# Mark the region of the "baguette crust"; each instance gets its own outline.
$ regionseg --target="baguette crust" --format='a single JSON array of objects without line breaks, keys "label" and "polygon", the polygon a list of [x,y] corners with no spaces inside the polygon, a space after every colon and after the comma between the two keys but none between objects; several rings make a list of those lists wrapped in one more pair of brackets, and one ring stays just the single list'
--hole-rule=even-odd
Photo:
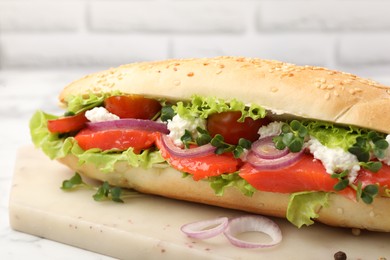
[{"label": "baguette crust", "polygon": [[66,106],[66,98],[73,95],[108,92],[118,90],[124,93],[166,98],[172,100],[188,100],[193,94],[223,98],[228,101],[234,98],[245,103],[254,103],[262,106],[273,113],[320,120],[372,129],[390,134],[390,88],[370,80],[361,78],[354,75],[318,67],[308,66],[297,66],[292,64],[275,61],[234,57],[217,57],[213,58],[171,60],[154,62],[134,63],[92,74],[70,84],[61,93],[59,98],[61,103]]},{"label": "baguette crust", "polygon": [[[90,178],[103,181],[108,181],[111,185],[121,187],[134,189],[140,192],[163,196],[170,198],[200,203],[245,211],[253,213],[285,218],[290,194],[266,192],[256,191],[252,197],[248,197],[244,195],[234,187],[228,187],[225,191],[223,196],[216,196],[214,192],[206,181],[194,181],[191,177],[183,178],[180,172],[170,167],[145,169],[141,168],[131,168],[125,163],[117,163],[115,172],[108,174],[102,172],[92,164],[86,164],[80,165],[76,156],[69,155],[58,160],[78,173]],[[323,207],[318,210],[319,217],[314,220],[332,226],[365,229],[375,231],[390,232],[390,219],[388,216],[388,210],[390,207],[390,199],[380,197],[376,198],[372,204],[368,205],[362,202],[357,202],[349,199],[341,195],[331,194],[329,198],[329,207]]]}]

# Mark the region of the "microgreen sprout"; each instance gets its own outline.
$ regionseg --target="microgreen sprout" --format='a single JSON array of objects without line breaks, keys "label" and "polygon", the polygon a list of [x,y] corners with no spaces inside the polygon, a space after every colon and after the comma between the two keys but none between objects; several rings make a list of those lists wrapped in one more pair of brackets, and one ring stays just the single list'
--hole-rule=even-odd
[{"label": "microgreen sprout", "polygon": [[385,152],[389,145],[387,141],[379,134],[371,130],[367,135],[360,136],[356,138],[356,141],[354,145],[348,149],[349,152],[355,155],[363,167],[373,172],[377,172],[382,167],[381,162],[375,161],[377,162],[369,162],[372,152],[378,159],[384,158]]},{"label": "microgreen sprout", "polygon": [[210,143],[211,139],[212,139],[209,133],[205,130],[199,127],[197,127],[197,130],[198,134],[194,141],[193,138],[194,140],[192,133],[186,129],[184,135],[180,138],[183,143],[185,147],[185,148],[189,148],[190,145],[193,144],[200,146]]},{"label": "microgreen sprout", "polygon": [[374,197],[378,194],[379,190],[378,185],[374,184],[372,184],[368,185],[363,188],[362,189],[362,184],[360,181],[357,186],[353,187],[356,191],[357,195],[357,199],[361,198],[363,202],[367,204],[371,204],[373,201]]},{"label": "microgreen sprout", "polygon": [[243,138],[240,138],[238,144],[234,145],[224,142],[224,139],[222,135],[218,134],[214,136],[214,137],[210,142],[213,146],[217,148],[215,152],[217,154],[221,154],[229,152],[233,152],[233,154],[235,158],[239,158],[244,151],[246,149],[250,149],[252,143],[248,140]]},{"label": "microgreen sprout", "polygon": [[372,184],[368,185],[363,188],[362,189],[362,184],[360,181],[357,185],[350,183],[349,184],[348,174],[348,170],[346,170],[340,173],[335,173],[331,175],[332,178],[336,178],[339,180],[333,187],[335,191],[339,191],[343,190],[348,187],[350,187],[354,190],[356,191],[356,196],[357,200],[362,199],[363,202],[367,204],[371,204],[373,201],[374,197],[378,194],[379,190],[378,186],[374,184]]},{"label": "microgreen sprout", "polygon": [[79,188],[91,188],[91,186],[84,182],[83,181],[80,175],[76,172],[74,176],[73,176],[68,180],[64,180],[62,183],[61,189],[66,190],[71,190]]},{"label": "microgreen sprout", "polygon": [[168,120],[172,120],[173,116],[174,118],[175,113],[172,107],[173,106],[168,105],[163,107],[162,107],[161,111],[161,115],[160,119],[164,122],[167,122]]},{"label": "microgreen sprout", "polygon": [[186,148],[188,149],[190,145],[194,143],[193,140],[191,132],[187,130],[186,129],[184,134],[180,139],[183,143],[185,147]]},{"label": "microgreen sprout", "polygon": [[197,127],[197,130],[199,134],[196,139],[195,142],[196,140],[197,145],[202,146],[200,145],[204,145],[210,143],[211,139],[212,139],[210,135],[207,131],[208,130],[203,129],[199,127]]},{"label": "microgreen sprout", "polygon": [[333,188],[334,188],[335,191],[340,191],[348,187],[349,186],[348,171],[349,170],[345,170],[340,173],[334,173],[330,176],[333,178],[337,178],[339,181],[339,182],[335,184]]},{"label": "microgreen sprout", "polygon": [[308,134],[308,131],[306,127],[298,121],[297,120],[293,120],[288,124],[289,123],[284,123],[281,129],[281,134],[273,139],[276,148],[282,150],[288,147],[291,152],[298,152],[302,150],[304,142],[305,139]]},{"label": "microgreen sprout", "polygon": [[225,142],[223,135],[217,134],[212,138],[207,130],[197,127],[198,136],[196,137],[194,142],[192,135],[190,131],[186,130],[184,134],[181,138],[181,140],[187,149],[191,144],[195,144],[199,146],[204,145],[209,143],[213,146],[217,148],[215,151],[216,154],[220,154],[232,152],[235,158],[239,158],[246,149],[250,149],[252,144],[248,139],[240,138],[237,145],[230,144]]},{"label": "microgreen sprout", "polygon": [[[61,188],[66,191],[70,191],[82,188],[92,190],[96,190],[96,192],[93,196],[94,200],[97,201],[111,200],[111,201],[123,203],[123,198],[133,196],[140,193],[134,191],[123,190],[119,187],[111,187],[107,181],[103,182],[101,186],[97,187],[88,184],[83,181],[79,173],[76,172],[74,176],[73,176],[68,180],[63,180]],[[126,191],[126,194],[122,194],[125,192]]]},{"label": "microgreen sprout", "polygon": [[94,200],[97,201],[111,200],[115,202],[119,202],[122,203],[124,202],[121,198],[122,189],[118,187],[111,187],[108,182],[103,182],[103,184],[99,187],[97,191],[93,196]]},{"label": "microgreen sprout", "polygon": [[370,152],[374,152],[373,153],[376,157],[380,159],[384,157],[385,155],[385,151],[389,145],[386,140],[382,136],[377,133],[373,131],[371,131],[366,135],[357,137],[354,145],[348,149],[348,151],[356,156],[360,162],[368,162],[370,159]]}]

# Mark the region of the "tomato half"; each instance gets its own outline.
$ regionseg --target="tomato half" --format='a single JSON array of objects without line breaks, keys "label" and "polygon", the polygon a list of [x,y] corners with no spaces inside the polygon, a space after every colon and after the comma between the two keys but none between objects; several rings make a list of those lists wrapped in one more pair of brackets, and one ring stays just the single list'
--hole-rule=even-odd
[{"label": "tomato half", "polygon": [[105,99],[104,104],[105,108],[110,112],[122,118],[150,119],[152,119],[161,109],[161,104],[157,100],[143,97],[138,95],[128,95],[124,96],[112,96]]},{"label": "tomato half", "polygon": [[[289,193],[305,191],[323,191],[327,192],[334,191],[333,187],[338,181],[337,179],[333,178],[328,174],[320,161],[313,159],[312,155],[308,154],[303,154],[297,162],[284,168],[273,170],[257,170],[248,163],[245,164],[240,170],[239,175],[255,188],[261,191],[284,193]],[[349,197],[354,198],[354,191],[348,187],[340,192],[341,193],[347,195]]]},{"label": "tomato half", "polygon": [[58,118],[59,119],[48,120],[47,125],[49,131],[53,133],[66,133],[79,130],[85,126],[85,124],[88,120],[85,116],[85,111],[80,113],[73,116],[69,116]]},{"label": "tomato half", "polygon": [[191,174],[194,180],[198,180],[213,176],[217,176],[226,173],[231,173],[237,171],[239,164],[239,160],[235,159],[232,154],[224,154],[222,155],[212,154],[204,156],[187,158],[174,156],[169,153],[162,144],[161,135],[157,135],[156,144],[161,153],[162,157],[169,162],[172,167],[182,172],[185,172]]},{"label": "tomato half", "polygon": [[259,138],[258,130],[262,125],[270,123],[267,118],[255,120],[249,117],[245,118],[244,122],[238,122],[237,120],[241,117],[242,113],[239,111],[231,111],[229,112],[216,113],[209,116],[207,122],[207,128],[211,136],[215,136],[217,134],[221,134],[224,138],[225,142],[232,144],[237,144],[240,138],[244,138],[253,142]]},{"label": "tomato half", "polygon": [[125,150],[133,146],[135,152],[137,153],[144,149],[146,149],[150,147],[154,144],[156,137],[154,132],[130,129],[112,129],[101,131],[93,131],[87,128],[85,128],[78,133],[75,137],[79,145],[82,149],[86,150],[94,148],[99,148],[103,150],[117,149],[121,150]]}]

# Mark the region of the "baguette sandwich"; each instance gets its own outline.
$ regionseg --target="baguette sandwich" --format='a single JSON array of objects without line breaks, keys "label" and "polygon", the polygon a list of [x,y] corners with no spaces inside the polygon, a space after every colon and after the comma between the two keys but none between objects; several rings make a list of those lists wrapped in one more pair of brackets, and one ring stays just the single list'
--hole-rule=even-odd
[{"label": "baguette sandwich", "polygon": [[30,122],[32,141],[52,159],[56,159],[81,175],[108,183],[113,186],[133,189],[140,192],[271,216],[284,217],[298,227],[312,224],[316,221],[334,226],[390,232],[390,89],[384,85],[346,73],[310,66],[301,66],[275,61],[234,57],[218,57],[135,63],[89,75],[66,86],[59,96],[60,105],[67,111],[63,116],[56,116],[37,110]]}]

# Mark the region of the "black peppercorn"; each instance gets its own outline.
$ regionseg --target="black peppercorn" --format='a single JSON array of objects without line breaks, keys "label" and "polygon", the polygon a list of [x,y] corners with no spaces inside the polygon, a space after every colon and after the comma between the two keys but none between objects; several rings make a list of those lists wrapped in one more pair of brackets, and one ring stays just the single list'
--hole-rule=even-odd
[{"label": "black peppercorn", "polygon": [[337,260],[346,260],[347,258],[347,257],[346,253],[342,252],[343,251],[339,251],[334,254],[334,259]]}]

